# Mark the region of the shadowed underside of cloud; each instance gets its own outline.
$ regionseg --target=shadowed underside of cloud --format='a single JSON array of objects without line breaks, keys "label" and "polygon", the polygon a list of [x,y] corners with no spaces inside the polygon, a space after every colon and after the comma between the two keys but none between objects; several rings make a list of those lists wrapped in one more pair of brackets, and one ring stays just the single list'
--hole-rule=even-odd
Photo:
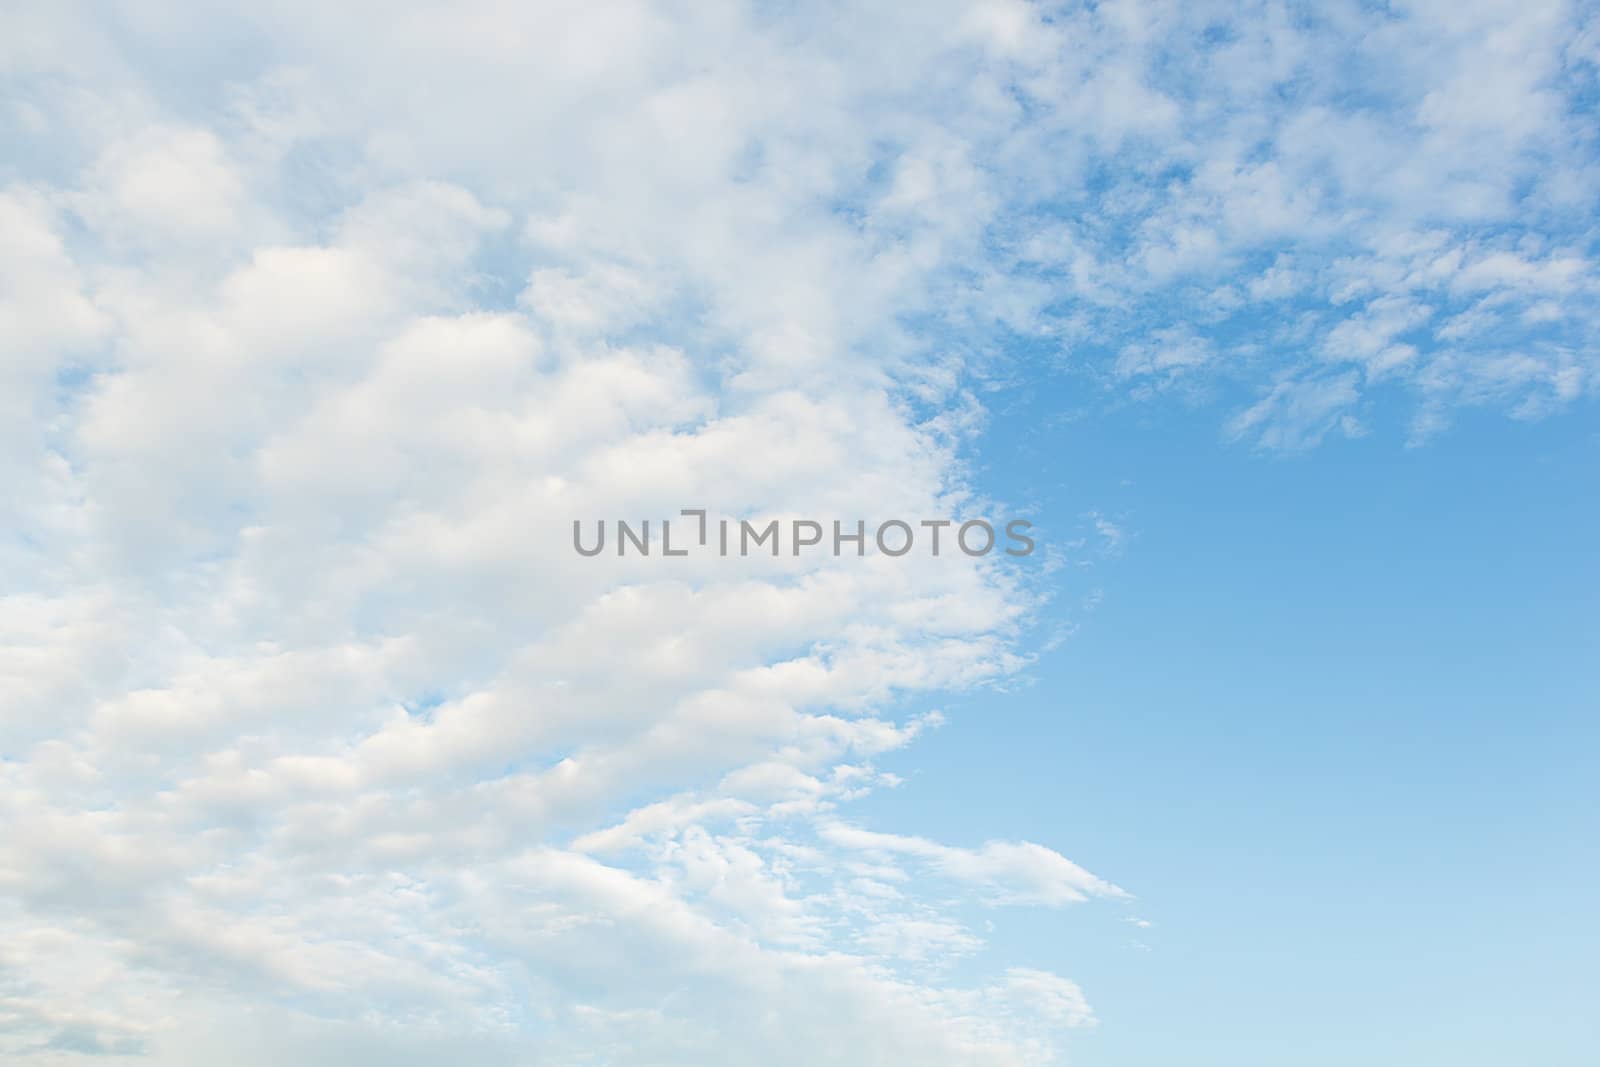
[{"label": "shadowed underside of cloud", "polygon": [[1414,437],[1439,431],[1463,404],[1539,416],[1594,391],[1593,118],[1597,23],[1562,5],[1419,5],[1378,15],[1347,7],[919,5],[807,15],[742,5],[286,5],[241,18],[184,5],[15,5],[0,16],[5,165],[0,174],[0,575],[0,1049],[19,1063],[114,1052],[169,1063],[1044,1063],[1093,1014],[1066,978],[985,959],[968,907],[1056,906],[1124,892],[1042,845],[1001,839],[957,846],[847,821],[850,801],[896,781],[873,762],[938,723],[907,705],[1012,673],[1034,589],[986,559],[575,559],[570,519],[714,513],[938,517],[984,510],[960,458],[982,415],[974,393],[1008,339],[1041,339],[1106,399],[1219,395],[1227,434],[1287,449],[1362,430],[1381,389],[1412,396]]}]

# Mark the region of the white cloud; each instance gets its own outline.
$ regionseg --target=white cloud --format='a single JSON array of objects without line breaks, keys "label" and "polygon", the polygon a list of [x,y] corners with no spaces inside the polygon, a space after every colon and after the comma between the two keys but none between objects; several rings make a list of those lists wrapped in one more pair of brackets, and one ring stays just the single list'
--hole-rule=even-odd
[{"label": "white cloud", "polygon": [[1052,850],[1030,842],[987,842],[980,850],[956,848],[922,838],[870,831],[833,823],[821,830],[824,839],[838,845],[884,856],[905,855],[925,862],[939,873],[956,880],[990,888],[1002,901],[1056,904],[1081,901],[1091,896],[1124,897],[1122,890],[1094,876]]},{"label": "white cloud", "polygon": [[[870,764],[935,720],[892,717],[896,695],[983,682],[1016,666],[1006,639],[1027,602],[1004,572],[957,556],[934,562],[580,560],[565,543],[570,518],[714,511],[939,516],[969,506],[948,421],[919,426],[905,404],[949,397],[961,385],[894,323],[931,303],[996,206],[972,151],[992,103],[976,104],[969,135],[945,132],[905,103],[923,68],[858,66],[726,10],[678,27],[645,10],[382,14],[392,41],[377,53],[299,21],[262,20],[254,58],[217,85],[196,38],[147,9],[116,12],[118,43],[65,8],[54,21],[31,15],[32,65],[68,88],[32,93],[18,164],[36,178],[9,186],[8,339],[15,348],[16,538],[7,542],[5,759],[0,762],[4,910],[6,1053],[24,1063],[61,1051],[135,1053],[155,1063],[398,1060],[450,1042],[541,1062],[739,1062],[775,1049],[869,1062],[1042,1062],[1051,1030],[1083,1021],[1004,983],[967,988],[925,972],[983,944],[946,903],[859,894],[852,858],[817,835],[841,803],[896,781]],[[1004,857],[972,885],[988,898],[1074,897]],[[950,90],[969,88],[977,60],[966,42],[922,39],[923,58],[956,57]],[[880,132],[902,143],[898,178],[873,185]],[[866,227],[828,205],[841,196],[871,207]],[[142,69],[157,36],[169,53],[160,73]],[[879,117],[861,127],[856,108],[880,91]],[[699,74],[678,57],[686,48],[712,60]]]},{"label": "white cloud", "polygon": [[[1093,1013],[1066,978],[982,962],[962,904],[1056,906],[1123,893],[1044,845],[1000,839],[968,849],[848,821],[851,800],[897,782],[873,763],[937,724],[929,695],[1006,676],[1033,592],[1003,568],[967,560],[577,560],[566,542],[571,518],[656,517],[695,505],[730,514],[939,516],[983,510],[959,456],[984,419],[972,386],[1006,333],[1099,345],[1117,389],[1224,382],[1255,396],[1229,431],[1266,447],[1305,448],[1355,421],[1374,381],[1417,393],[1419,437],[1467,403],[1534,417],[1593,391],[1594,278],[1580,225],[1592,165],[1558,82],[1590,61],[1566,9],[1418,7],[1368,35],[1335,10],[1314,26],[1269,3],[1247,14],[1174,4],[1051,10],[1020,4],[867,6],[839,11],[482,2],[463,5],[279,5],[242,15],[166,5],[22,5],[0,14],[0,57],[16,102],[5,113],[0,195],[0,460],[6,535],[0,541],[0,824],[0,1050],[20,1063],[119,1051],[177,1067],[213,1062],[1046,1063]],[[1213,22],[1225,30],[1215,48],[1188,48]],[[1352,83],[1383,105],[1347,106]]]}]

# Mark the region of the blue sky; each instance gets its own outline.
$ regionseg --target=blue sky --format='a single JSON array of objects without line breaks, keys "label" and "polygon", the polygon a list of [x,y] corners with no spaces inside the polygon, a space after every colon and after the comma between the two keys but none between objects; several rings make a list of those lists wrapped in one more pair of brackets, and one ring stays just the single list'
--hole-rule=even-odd
[{"label": "blue sky", "polygon": [[[1093,468],[1064,475],[1061,496],[1095,500],[1120,523],[1126,548],[1061,583],[1061,618],[1080,624],[1073,637],[1025,672],[1026,687],[959,703],[946,726],[907,755],[908,786],[873,798],[875,816],[924,819],[958,842],[1002,810],[1009,825],[1098,869],[1124,872],[1137,904],[1098,908],[1103,914],[1003,923],[994,943],[1036,959],[1067,958],[1092,989],[1103,1026],[1074,1052],[1079,1064],[1230,1063],[1587,1062],[1596,1046],[1594,962],[1600,931],[1595,909],[1596,723],[1596,432],[1584,418],[1528,426],[1477,417],[1423,449],[1370,438],[1295,457],[1265,456],[1220,442],[1212,422],[1170,410],[1088,418],[1054,431],[997,432],[985,455],[997,484],[1033,486],[1027,453],[1040,447],[1107,457]],[[974,761],[1000,768],[977,798],[935,785]],[[1088,590],[1101,594],[1091,615],[1072,610]],[[1146,930],[1116,922],[1126,912],[1152,923]]]},{"label": "blue sky", "polygon": [[[1594,1059],[1596,650],[1600,19],[1590,5],[1556,2],[1034,4],[1011,0],[888,5],[287,2],[256,10],[174,3],[14,3],[0,17],[0,1055],[15,1063],[261,1064],[867,1065],[1588,1063]],[[690,507],[738,521],[1032,520],[1035,555],[578,556],[572,522],[662,520]]]}]

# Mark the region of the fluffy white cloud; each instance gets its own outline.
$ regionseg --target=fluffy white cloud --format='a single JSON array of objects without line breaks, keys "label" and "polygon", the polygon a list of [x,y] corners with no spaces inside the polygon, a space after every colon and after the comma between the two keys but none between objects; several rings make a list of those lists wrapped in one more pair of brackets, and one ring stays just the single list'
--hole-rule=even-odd
[{"label": "fluffy white cloud", "polygon": [[[154,11],[14,13],[19,171],[6,190],[8,448],[3,753],[0,775],[4,1051],[16,1060],[131,1052],[155,1063],[437,1060],[441,1047],[476,1049],[500,1062],[856,1061],[1025,1062],[1049,1056],[1053,1031],[1091,1020],[1074,986],[1049,977],[954,981],[939,962],[969,956],[983,942],[946,903],[864,891],[857,857],[821,835],[841,803],[894,781],[871,763],[936,720],[893,718],[897,695],[977,683],[1014,669],[1008,640],[1027,598],[1002,568],[965,559],[581,560],[567,542],[570,519],[675,513],[941,516],[978,508],[956,464],[960,427],[912,414],[961,395],[960,365],[927,352],[897,322],[938,299],[939,279],[992,213],[970,143],[907,106],[923,65],[945,55],[963,64],[952,91],[977,74],[981,43],[939,33],[899,70],[875,67],[728,7],[677,25],[650,10],[369,11],[341,29],[326,18],[199,31]],[[213,32],[249,45],[244,70],[207,68]],[[906,141],[894,179],[873,183],[884,132]],[[994,880],[958,876],[988,896],[1039,875],[996,868]],[[376,24],[394,37],[375,52],[357,40]]]},{"label": "fluffy white cloud", "polygon": [[568,540],[572,518],[654,518],[699,505],[719,514],[936,517],[985,511],[959,460],[982,415],[972,389],[1008,333],[1049,339],[1108,382],[1149,395],[1218,376],[1252,393],[1228,423],[1236,435],[1287,448],[1350,431],[1375,384],[1416,390],[1421,434],[1468,402],[1534,415],[1591,391],[1594,283],[1582,218],[1594,169],[1570,100],[1594,63],[1562,7],[1416,8],[1367,34],[1356,12],[1117,4],[1059,11],[1003,1],[796,12],[740,5],[451,5],[12,5],[0,17],[5,167],[0,173],[0,578],[0,1050],[19,1063],[122,1052],[176,1067],[205,1063],[1045,1063],[1093,1013],[1066,978],[972,960],[984,945],[966,906],[1064,905],[1123,892],[1043,845],[998,839],[959,847],[850,820],[849,801],[897,782],[873,762],[937,724],[926,695],[1007,675],[1034,590],[992,559],[577,559]]}]

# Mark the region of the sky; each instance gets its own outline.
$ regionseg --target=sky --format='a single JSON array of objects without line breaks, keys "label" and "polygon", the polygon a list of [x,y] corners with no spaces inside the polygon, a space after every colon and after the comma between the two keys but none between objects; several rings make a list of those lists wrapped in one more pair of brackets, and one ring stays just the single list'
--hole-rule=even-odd
[{"label": "sky", "polygon": [[[902,1065],[1591,1065],[1600,1053],[1600,624],[1599,12],[1566,3],[607,4],[21,3],[0,11],[0,1056],[17,1064]],[[571,524],[676,518],[687,507],[739,521],[1028,520],[1035,553],[578,555]]]}]

